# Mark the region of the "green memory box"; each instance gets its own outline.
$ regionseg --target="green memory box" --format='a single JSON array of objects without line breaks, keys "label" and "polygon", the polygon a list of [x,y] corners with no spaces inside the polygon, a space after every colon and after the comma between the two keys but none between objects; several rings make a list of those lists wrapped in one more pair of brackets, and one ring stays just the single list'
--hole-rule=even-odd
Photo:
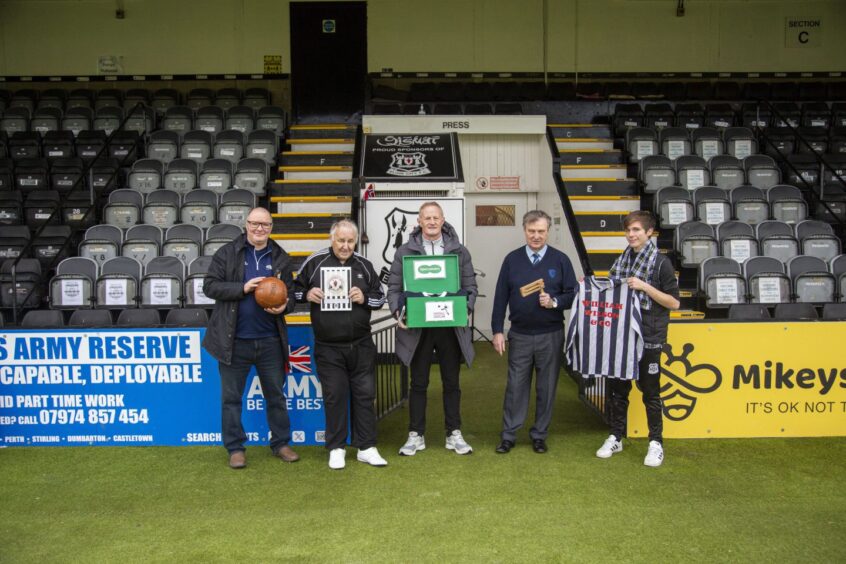
[{"label": "green memory box", "polygon": [[434,295],[422,297],[408,297],[406,305],[407,325],[414,328],[431,327],[444,327],[467,326],[467,296],[448,295],[455,294],[460,288],[458,255],[410,255],[403,257],[403,278],[405,291]]}]

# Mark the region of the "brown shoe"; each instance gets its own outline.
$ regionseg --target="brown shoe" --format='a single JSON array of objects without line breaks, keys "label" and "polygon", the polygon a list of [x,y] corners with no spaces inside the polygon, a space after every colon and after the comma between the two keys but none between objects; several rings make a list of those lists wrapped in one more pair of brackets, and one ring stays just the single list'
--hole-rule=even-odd
[{"label": "brown shoe", "polygon": [[233,451],[230,455],[229,460],[229,464],[230,468],[235,469],[242,469],[246,467],[246,459],[244,451]]},{"label": "brown shoe", "polygon": [[288,445],[284,445],[276,450],[274,454],[285,462],[292,463],[297,461],[301,458],[297,453],[292,450]]}]

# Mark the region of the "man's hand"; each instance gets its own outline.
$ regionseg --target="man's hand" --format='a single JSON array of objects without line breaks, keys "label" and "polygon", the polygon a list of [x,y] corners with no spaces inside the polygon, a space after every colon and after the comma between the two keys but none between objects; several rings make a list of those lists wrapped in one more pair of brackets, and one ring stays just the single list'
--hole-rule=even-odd
[{"label": "man's hand", "polygon": [[274,308],[264,308],[265,311],[273,315],[278,315],[284,313],[287,307],[288,300],[286,300],[283,304],[278,307]]},{"label": "man's hand", "polygon": [[503,333],[495,333],[493,336],[492,343],[495,350],[498,353],[502,356],[506,349],[506,343],[505,338]]},{"label": "man's hand", "polygon": [[365,296],[360,288],[353,286],[349,293],[349,297],[353,303],[363,304],[365,300]]},{"label": "man's hand", "polygon": [[539,303],[541,307],[549,309],[553,308],[554,306],[551,296],[547,293],[542,290],[539,295]]},{"label": "man's hand", "polygon": [[265,277],[256,277],[251,279],[245,283],[243,288],[244,294],[248,294],[253,292],[257,286]]},{"label": "man's hand", "polygon": [[317,287],[313,287],[307,292],[306,297],[307,301],[314,303],[320,303],[324,297],[324,294],[321,288]]},{"label": "man's hand", "polygon": [[651,285],[640,279],[636,277],[629,277],[627,280],[627,284],[630,289],[641,291],[646,291],[648,287],[651,287]]}]

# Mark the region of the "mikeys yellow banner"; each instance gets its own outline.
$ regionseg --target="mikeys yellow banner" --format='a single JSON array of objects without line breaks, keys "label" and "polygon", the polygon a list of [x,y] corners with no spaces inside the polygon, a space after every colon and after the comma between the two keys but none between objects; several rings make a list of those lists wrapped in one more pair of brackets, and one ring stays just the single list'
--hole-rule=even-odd
[{"label": "mikeys yellow banner", "polygon": [[[661,377],[665,438],[846,436],[846,322],[758,322],[753,323],[671,323],[669,334],[669,343],[662,356]],[[630,396],[628,437],[646,437],[648,433],[644,408],[639,391],[635,385]]]}]

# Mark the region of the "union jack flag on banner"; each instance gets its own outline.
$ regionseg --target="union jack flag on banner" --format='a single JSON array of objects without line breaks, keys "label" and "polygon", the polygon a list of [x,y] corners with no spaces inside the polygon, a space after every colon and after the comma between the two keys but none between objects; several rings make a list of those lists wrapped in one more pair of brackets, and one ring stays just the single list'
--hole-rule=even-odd
[{"label": "union jack flag on banner", "polygon": [[289,346],[289,372],[291,373],[295,372],[312,373],[311,364],[311,356],[310,346],[301,346],[293,350]]}]

